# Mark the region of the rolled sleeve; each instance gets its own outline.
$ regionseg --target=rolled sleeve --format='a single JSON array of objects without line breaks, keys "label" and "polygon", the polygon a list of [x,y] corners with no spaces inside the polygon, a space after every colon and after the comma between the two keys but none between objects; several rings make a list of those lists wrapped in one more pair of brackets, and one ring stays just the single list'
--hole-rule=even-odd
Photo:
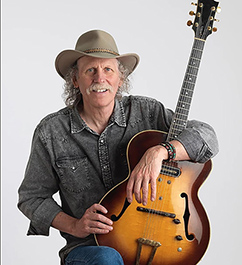
[{"label": "rolled sleeve", "polygon": [[35,211],[32,217],[27,235],[41,235],[48,236],[49,234],[50,227],[53,220],[58,213],[62,211],[58,205],[51,199],[45,199]]},{"label": "rolled sleeve", "polygon": [[50,157],[42,138],[41,133],[37,130],[34,136],[30,156],[26,170],[24,179],[19,189],[19,198],[18,207],[24,214],[24,215],[30,219],[30,225],[27,235],[43,235],[48,236],[50,227],[52,222],[54,218],[62,209],[52,197],[58,190],[58,183],[55,171],[52,166]]},{"label": "rolled sleeve", "polygon": [[205,123],[193,120],[192,121],[188,121],[187,126],[187,128],[178,136],[177,140],[182,143],[186,150],[192,161],[203,163],[207,161],[213,157],[218,153],[218,143],[217,138],[215,132],[211,126]]}]

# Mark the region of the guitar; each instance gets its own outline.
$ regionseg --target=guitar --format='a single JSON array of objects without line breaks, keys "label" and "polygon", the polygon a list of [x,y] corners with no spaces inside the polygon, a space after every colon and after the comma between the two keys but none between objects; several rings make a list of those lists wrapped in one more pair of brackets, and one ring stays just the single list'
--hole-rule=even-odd
[{"label": "guitar", "polygon": [[[163,162],[159,177],[157,179],[157,197],[154,202],[149,201],[145,207],[134,200],[130,205],[126,198],[126,186],[129,176],[122,182],[112,189],[99,202],[108,209],[107,217],[113,220],[113,231],[104,235],[95,235],[96,244],[113,247],[122,255],[125,265],[192,265],[197,264],[204,254],[208,246],[210,237],[210,227],[207,215],[198,197],[198,190],[210,173],[212,165],[211,160],[203,164],[190,161],[183,161]],[[196,14],[192,10],[189,15],[195,15],[194,23],[188,20],[188,25],[193,25],[195,36],[191,53],[174,115],[168,134],[155,130],[142,131],[134,136],[130,141],[127,148],[127,158],[129,166],[129,173],[133,170],[147,149],[162,142],[174,140],[183,131],[186,126],[190,106],[200,63],[206,39],[215,29],[213,24],[219,3],[212,0],[198,0]]]}]

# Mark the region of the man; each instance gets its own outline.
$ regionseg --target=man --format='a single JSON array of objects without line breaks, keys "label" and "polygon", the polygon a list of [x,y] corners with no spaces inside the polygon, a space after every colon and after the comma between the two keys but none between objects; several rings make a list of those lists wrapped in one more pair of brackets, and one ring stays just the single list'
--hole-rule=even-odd
[{"label": "man", "polygon": [[[128,167],[125,154],[128,143],[133,136],[143,130],[152,129],[168,131],[173,113],[156,100],[138,96],[122,96],[122,92],[127,92],[128,86],[128,77],[135,69],[139,61],[138,55],[131,53],[120,56],[113,37],[104,31],[94,30],[81,35],[77,42],[75,50],[65,50],[56,57],[56,70],[65,81],[65,91],[67,107],[44,118],[37,127],[34,134],[31,152],[24,179],[19,189],[19,208],[31,221],[28,235],[49,235],[50,226],[60,230],[62,236],[67,240],[67,244],[60,252],[62,264],[123,264],[121,256],[114,249],[96,246],[93,234],[106,234],[112,231],[112,221],[105,216],[108,210],[98,203],[105,193],[128,176]],[[217,140],[214,131],[209,125],[196,121],[189,121],[185,130],[178,136],[176,140],[149,148],[131,173],[127,186],[127,198],[130,203],[133,199],[133,193],[136,201],[145,205],[149,199],[154,201],[156,197],[156,182],[163,160],[191,160],[204,163],[218,152]],[[52,197],[55,192],[59,192],[62,205],[58,205]],[[148,186],[150,182],[151,194],[148,199]]]}]

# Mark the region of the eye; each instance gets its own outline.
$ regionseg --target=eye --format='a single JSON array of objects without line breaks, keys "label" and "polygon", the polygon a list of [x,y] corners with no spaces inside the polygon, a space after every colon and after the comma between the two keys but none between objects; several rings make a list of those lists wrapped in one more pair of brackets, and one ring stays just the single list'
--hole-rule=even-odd
[{"label": "eye", "polygon": [[108,72],[111,72],[113,70],[111,68],[107,67],[104,69]]},{"label": "eye", "polygon": [[94,72],[94,68],[90,68],[88,69],[87,70],[88,73],[93,73]]}]

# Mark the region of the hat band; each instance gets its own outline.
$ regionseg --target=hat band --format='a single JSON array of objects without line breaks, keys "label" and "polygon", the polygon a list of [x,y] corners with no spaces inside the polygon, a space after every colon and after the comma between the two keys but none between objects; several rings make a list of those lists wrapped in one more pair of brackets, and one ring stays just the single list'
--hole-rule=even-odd
[{"label": "hat band", "polygon": [[118,56],[120,55],[118,53],[108,49],[100,48],[95,48],[93,49],[89,49],[83,52],[88,53],[102,52],[100,53],[104,52],[102,53],[108,53]]}]

